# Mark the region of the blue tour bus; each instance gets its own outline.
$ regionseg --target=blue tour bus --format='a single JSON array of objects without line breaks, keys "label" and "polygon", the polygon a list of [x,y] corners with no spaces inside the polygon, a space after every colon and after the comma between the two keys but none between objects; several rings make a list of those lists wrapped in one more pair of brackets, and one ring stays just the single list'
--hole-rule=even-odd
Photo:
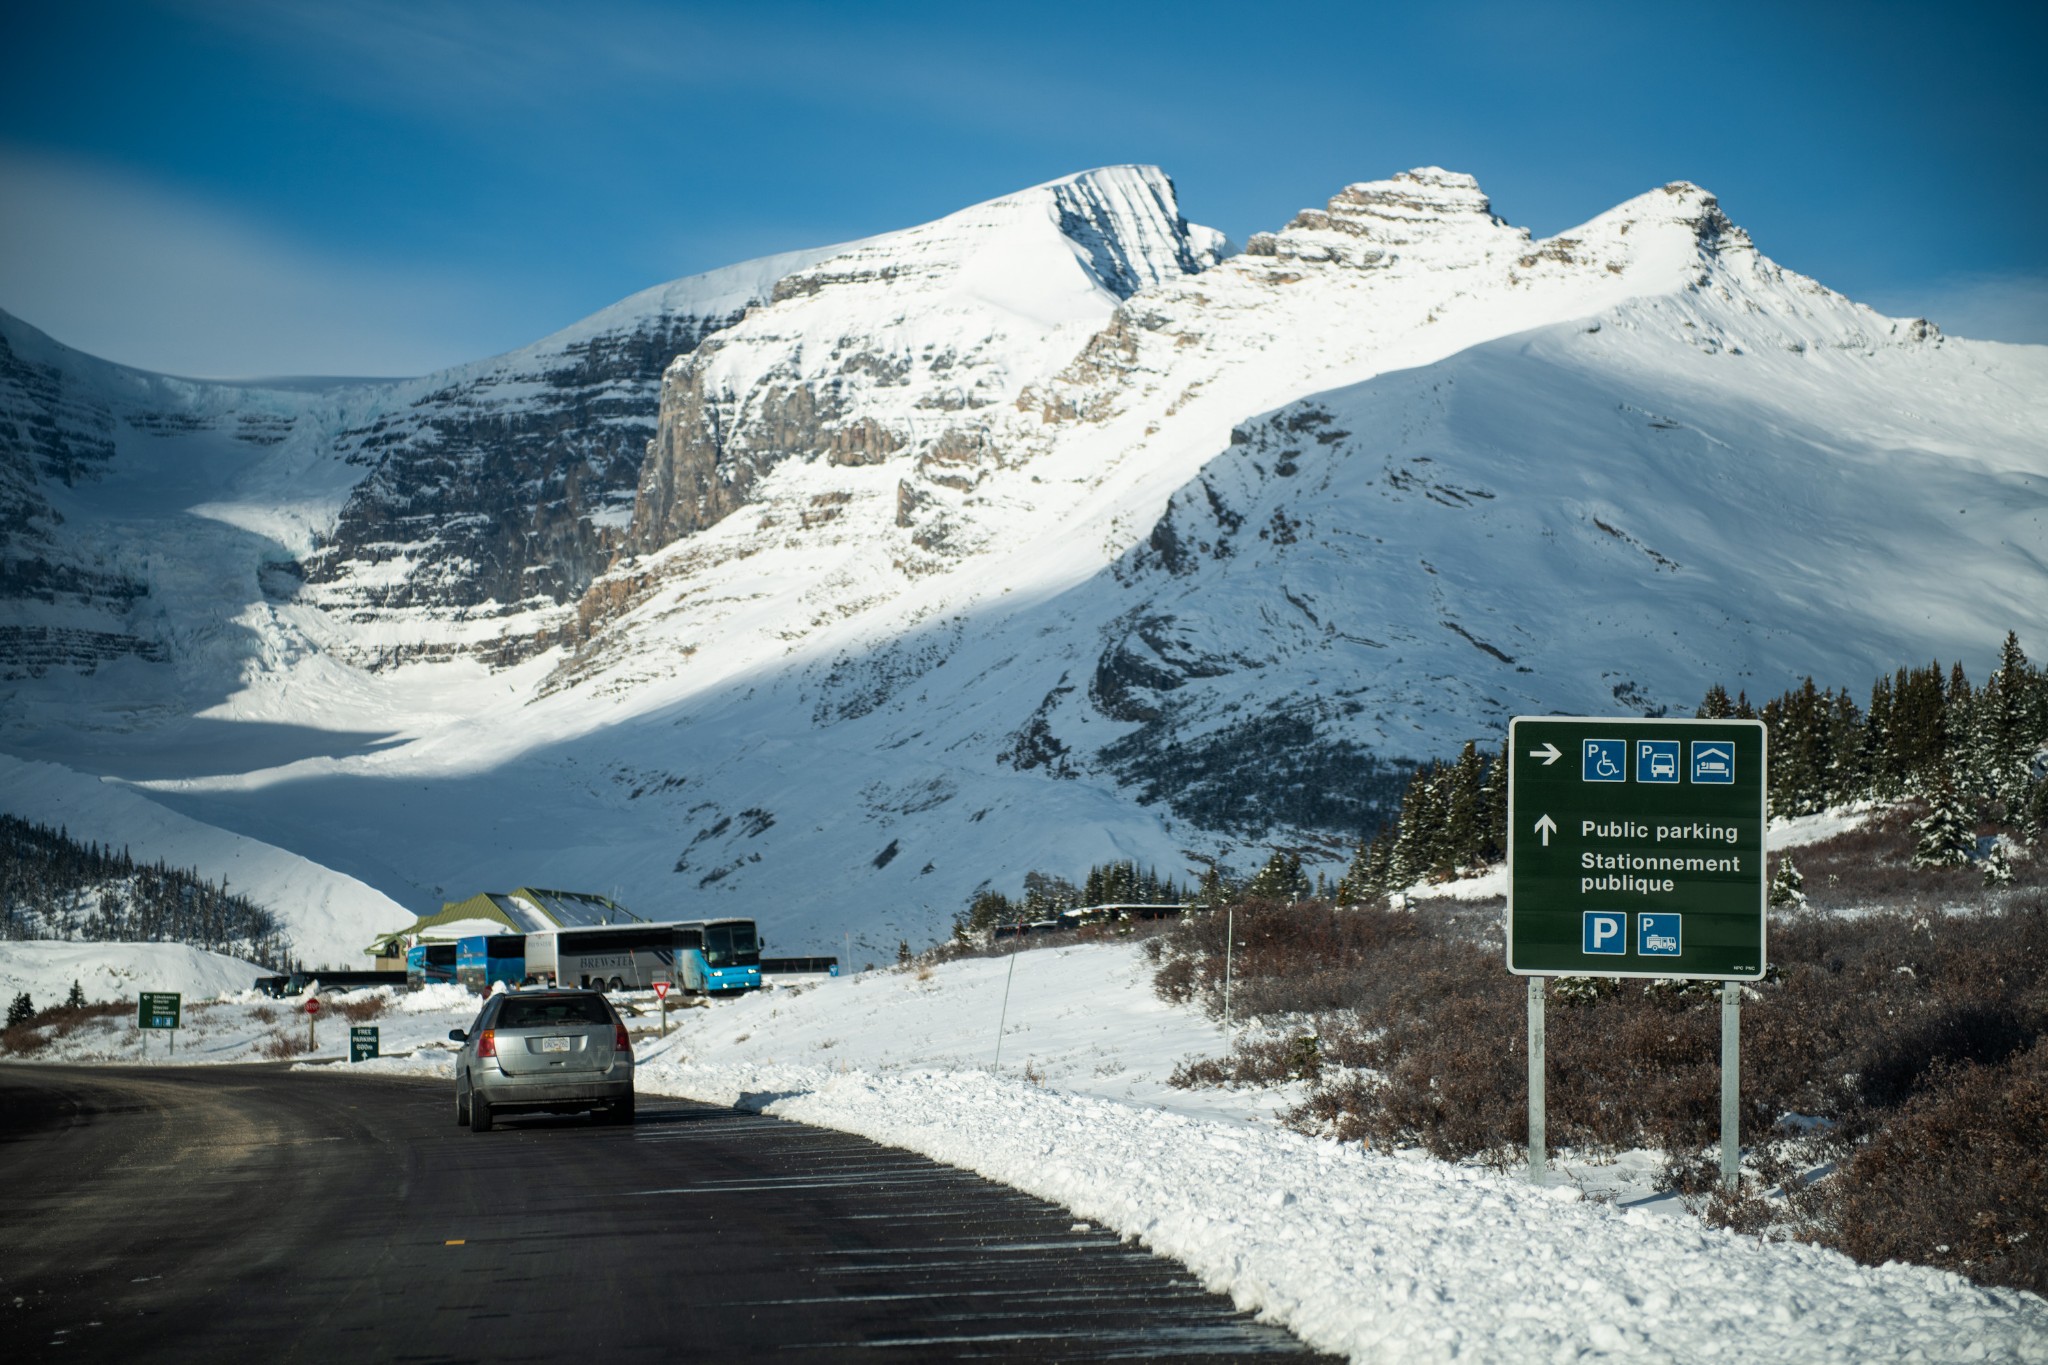
[{"label": "blue tour bus", "polygon": [[663,980],[688,994],[722,994],[760,988],[759,941],[752,919],[722,919],[708,921],[571,926],[528,934],[524,967],[532,979],[553,984],[625,991],[648,990]]},{"label": "blue tour bus", "polygon": [[526,936],[518,934],[494,934],[465,937],[457,941],[455,975],[458,982],[479,994],[489,994],[496,983],[503,982],[512,987],[520,985],[526,977]]},{"label": "blue tour bus", "polygon": [[409,987],[440,983],[453,983],[456,979],[456,964],[457,948],[455,943],[418,944],[408,950],[406,958],[406,982]]},{"label": "blue tour bus", "polygon": [[754,921],[741,917],[680,923],[677,927],[677,961],[681,974],[680,988],[691,993],[714,994],[760,989],[760,941]]}]

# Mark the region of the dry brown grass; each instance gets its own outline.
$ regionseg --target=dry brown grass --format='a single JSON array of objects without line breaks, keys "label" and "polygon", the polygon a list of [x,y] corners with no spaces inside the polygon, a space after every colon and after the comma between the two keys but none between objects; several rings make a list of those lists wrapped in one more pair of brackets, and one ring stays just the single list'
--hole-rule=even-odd
[{"label": "dry brown grass", "polygon": [[93,1020],[133,1014],[137,1006],[131,1002],[110,1001],[77,1006],[57,1005],[41,1010],[24,1023],[0,1032],[0,1051],[15,1056],[26,1056],[40,1051],[54,1041],[67,1036]]},{"label": "dry brown grass", "polygon": [[[2048,1046],[2048,855],[2017,864],[2012,886],[1987,892],[1977,871],[1911,869],[1910,812],[1795,853],[1812,903],[1770,916],[1771,978],[1744,991],[1741,1130],[1775,1180],[1833,1160],[1840,1173],[1790,1201],[1715,1200],[1709,1216],[1724,1225],[1756,1229],[1792,1210],[1794,1230],[1867,1260],[1904,1259],[1946,1266],[1987,1282],[2041,1288],[2048,1280]],[[1173,1078],[1180,1085],[1308,1083],[1307,1099],[1288,1117],[1297,1128],[1381,1146],[1418,1146],[1442,1158],[1514,1159],[1527,1141],[1525,983],[1507,974],[1485,912],[1262,906],[1239,910],[1233,1012],[1266,1021],[1228,1056],[1185,1064]],[[1547,1123],[1552,1143],[1592,1153],[1646,1147],[1669,1152],[1672,1185],[1706,1195],[1718,1126],[1720,1001],[1717,983],[1657,985],[1625,980],[1550,990]],[[1220,1009],[1222,915],[1180,926],[1154,949],[1160,995]],[[1790,1114],[1824,1121],[1804,1137],[1777,1125]]]},{"label": "dry brown grass", "polygon": [[265,1039],[259,1050],[264,1057],[273,1060],[292,1060],[308,1054],[311,1050],[303,1033],[295,1028],[288,1026],[272,1033]]},{"label": "dry brown grass", "polygon": [[373,994],[363,994],[346,997],[334,1004],[333,1009],[336,1014],[353,1024],[363,1024],[385,1015],[389,1001],[384,996]]}]

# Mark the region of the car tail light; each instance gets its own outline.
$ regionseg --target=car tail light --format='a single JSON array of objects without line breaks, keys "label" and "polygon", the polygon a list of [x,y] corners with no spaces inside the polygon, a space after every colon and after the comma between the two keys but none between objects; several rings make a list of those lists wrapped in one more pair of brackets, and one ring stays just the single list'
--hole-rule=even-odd
[{"label": "car tail light", "polygon": [[615,1035],[614,1046],[616,1051],[631,1054],[631,1043],[626,1026],[620,1021],[615,1023]]},{"label": "car tail light", "polygon": [[476,1054],[479,1058],[496,1057],[494,1030],[483,1030],[477,1035],[476,1044]]}]

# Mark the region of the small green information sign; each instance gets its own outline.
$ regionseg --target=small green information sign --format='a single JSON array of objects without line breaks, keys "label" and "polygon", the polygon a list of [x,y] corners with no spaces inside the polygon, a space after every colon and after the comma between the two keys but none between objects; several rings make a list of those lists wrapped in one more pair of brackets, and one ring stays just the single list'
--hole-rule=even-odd
[{"label": "small green information sign", "polygon": [[1754,980],[1765,971],[1765,829],[1767,822],[1765,730],[1760,721],[1517,717],[1510,723],[1507,959],[1513,974]]},{"label": "small green information sign", "polygon": [[350,1030],[350,1061],[354,1063],[379,1057],[379,1028],[375,1026],[352,1026]]},{"label": "small green information sign", "polygon": [[176,1029],[180,1027],[181,994],[177,993],[161,992],[144,992],[139,995],[138,1027],[142,1029]]}]

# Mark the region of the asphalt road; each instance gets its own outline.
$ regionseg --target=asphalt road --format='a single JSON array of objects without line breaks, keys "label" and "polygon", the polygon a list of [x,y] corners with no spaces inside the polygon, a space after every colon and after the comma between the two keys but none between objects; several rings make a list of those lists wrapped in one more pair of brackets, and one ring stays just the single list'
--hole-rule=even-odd
[{"label": "asphalt road", "polygon": [[0,1066],[0,1344],[8,1360],[230,1361],[592,1361],[654,1351],[664,1360],[1232,1360],[1308,1354],[1294,1338],[1236,1312],[1175,1264],[1076,1224],[1067,1212],[938,1163],[837,1133],[718,1108],[644,1098],[636,1126],[620,1130],[573,1118],[515,1118],[486,1136],[456,1126],[448,1084],[253,1068],[116,1069]]}]

